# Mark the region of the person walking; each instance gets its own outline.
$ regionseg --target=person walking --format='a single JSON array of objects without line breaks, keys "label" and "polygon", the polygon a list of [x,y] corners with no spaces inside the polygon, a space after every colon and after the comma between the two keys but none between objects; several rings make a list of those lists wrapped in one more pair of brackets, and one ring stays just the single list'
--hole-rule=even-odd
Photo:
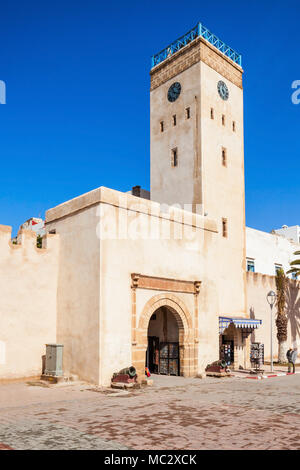
[{"label": "person walking", "polygon": [[295,365],[297,357],[297,348],[293,349],[290,347],[291,348],[287,351],[286,355],[288,362],[288,373],[292,372],[291,371],[291,364],[293,368],[293,372],[291,373],[295,374]]}]

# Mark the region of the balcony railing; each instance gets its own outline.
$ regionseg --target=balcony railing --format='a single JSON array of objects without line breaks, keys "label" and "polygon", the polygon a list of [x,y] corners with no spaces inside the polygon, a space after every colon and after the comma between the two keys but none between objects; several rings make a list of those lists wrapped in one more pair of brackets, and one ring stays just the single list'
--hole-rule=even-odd
[{"label": "balcony railing", "polygon": [[242,56],[227,45],[216,36],[212,33],[204,26],[199,22],[196,26],[187,33],[172,43],[164,49],[158,53],[152,56],[152,67],[157,65],[181,49],[194,40],[198,37],[202,37],[218,49],[218,50],[240,66],[242,65]]}]

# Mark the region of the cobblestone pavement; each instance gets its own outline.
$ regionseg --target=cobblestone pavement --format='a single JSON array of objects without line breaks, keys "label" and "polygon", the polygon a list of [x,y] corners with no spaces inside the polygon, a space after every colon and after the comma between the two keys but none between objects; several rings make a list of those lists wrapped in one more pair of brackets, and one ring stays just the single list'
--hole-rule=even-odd
[{"label": "cobblestone pavement", "polygon": [[259,381],[244,380],[233,378],[216,379],[212,378],[200,379],[187,379],[179,377],[154,377],[155,385],[144,389],[117,393],[85,384],[44,387],[20,383],[0,385],[0,449],[140,449],[150,450],[167,449],[300,449],[300,374]]}]

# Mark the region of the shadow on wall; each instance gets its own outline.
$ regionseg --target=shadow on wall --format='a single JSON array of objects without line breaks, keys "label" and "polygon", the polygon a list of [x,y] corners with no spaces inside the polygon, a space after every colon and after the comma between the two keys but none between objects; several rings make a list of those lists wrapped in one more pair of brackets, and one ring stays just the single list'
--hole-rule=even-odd
[{"label": "shadow on wall", "polygon": [[287,313],[288,321],[290,325],[291,337],[294,348],[300,340],[300,298],[299,293],[300,291],[298,283],[292,282],[294,283],[289,283],[286,293],[286,301]]},{"label": "shadow on wall", "polygon": [[[250,310],[250,319],[255,319],[255,312],[253,307],[251,307]],[[250,338],[251,343],[254,343],[255,341],[255,330],[253,330],[253,332],[251,334],[251,340]]]},{"label": "shadow on wall", "polygon": [[[290,281],[287,288],[286,293],[286,310],[288,321],[288,328],[291,334],[291,340],[293,344],[291,346],[300,348],[300,287],[299,283],[294,281]],[[249,312],[251,319],[261,318],[262,316],[260,311],[255,312],[254,306],[251,306]],[[256,329],[251,334],[251,342],[254,343],[256,335]],[[276,317],[277,315],[276,308],[274,308],[274,313]]]}]

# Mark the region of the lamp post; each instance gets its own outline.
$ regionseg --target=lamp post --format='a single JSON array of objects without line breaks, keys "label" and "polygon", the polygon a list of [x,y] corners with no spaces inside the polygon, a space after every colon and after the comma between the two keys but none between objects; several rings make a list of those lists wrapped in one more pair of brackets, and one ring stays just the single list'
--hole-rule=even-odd
[{"label": "lamp post", "polygon": [[274,291],[270,291],[267,295],[267,300],[270,306],[271,311],[269,312],[271,313],[270,318],[270,336],[271,334],[270,341],[270,346],[271,364],[271,372],[273,372],[273,339],[272,335],[273,325],[272,310],[276,300],[276,296],[277,297]]}]

